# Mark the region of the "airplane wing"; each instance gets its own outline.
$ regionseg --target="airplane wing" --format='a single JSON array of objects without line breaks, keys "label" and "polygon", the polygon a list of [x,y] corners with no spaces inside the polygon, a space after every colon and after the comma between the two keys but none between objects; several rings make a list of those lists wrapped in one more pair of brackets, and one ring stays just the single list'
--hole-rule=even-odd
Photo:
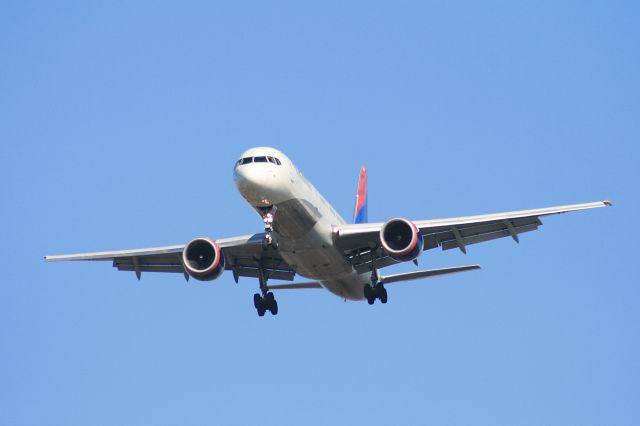
[{"label": "airplane wing", "polygon": [[[505,237],[510,237],[519,242],[519,234],[536,230],[542,224],[540,217],[569,212],[611,206],[610,201],[605,201],[537,209],[454,218],[414,221],[423,237],[424,250],[440,247],[444,250],[457,248],[466,254],[466,246]],[[368,223],[366,224],[351,224],[334,227],[334,239],[335,243],[349,259],[358,272],[364,272],[370,269],[372,259],[375,258],[375,268],[382,268],[398,262],[389,257],[381,246],[380,237],[380,231],[384,223]]]},{"label": "airplane wing", "polygon": [[[262,244],[264,234],[260,233],[251,235],[216,240],[225,257],[225,269],[233,272],[234,278],[237,282],[239,277],[258,277],[258,269],[261,264],[268,279],[272,279],[292,281],[295,275],[295,270],[282,259],[277,250],[263,251]],[[163,247],[129,250],[75,254],[71,255],[45,256],[45,261],[111,261],[114,267],[121,271],[130,271],[135,272],[139,280],[142,272],[182,273],[188,281],[182,262],[182,251],[186,245],[176,245]]]}]

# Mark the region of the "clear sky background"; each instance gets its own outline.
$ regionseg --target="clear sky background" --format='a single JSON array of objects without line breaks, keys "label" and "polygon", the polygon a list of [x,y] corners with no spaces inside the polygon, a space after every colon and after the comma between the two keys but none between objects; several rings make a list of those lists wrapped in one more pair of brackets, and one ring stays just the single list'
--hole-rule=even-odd
[{"label": "clear sky background", "polygon": [[[640,8],[634,1],[444,2],[239,2],[52,2],[4,1],[0,8],[0,425],[325,425],[329,424],[546,425],[636,425],[640,423],[640,334],[638,252]],[[195,236],[225,237],[261,231],[261,220],[236,193],[231,168],[244,149],[262,144],[283,149],[345,218],[352,214],[359,165],[366,164],[370,174],[369,220],[382,221],[398,215],[421,219],[467,215],[611,199],[615,207],[547,218],[538,232],[523,235],[518,246],[510,238],[469,247],[468,253],[429,251],[420,261],[424,268],[480,263],[483,270],[390,287],[388,305],[345,302],[322,290],[279,293],[280,315],[258,318],[251,302],[258,282],[226,276],[212,283],[185,282],[181,276],[119,273],[107,263],[44,264],[43,255],[185,243]],[[411,263],[393,270],[415,270]]]}]

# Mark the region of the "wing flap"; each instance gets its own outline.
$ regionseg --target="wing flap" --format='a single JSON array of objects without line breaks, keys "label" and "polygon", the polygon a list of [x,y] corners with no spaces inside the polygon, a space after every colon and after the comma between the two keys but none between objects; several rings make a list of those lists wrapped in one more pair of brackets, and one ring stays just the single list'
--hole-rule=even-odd
[{"label": "wing flap", "polygon": [[[289,270],[271,269],[265,269],[265,273],[268,279],[272,279],[290,281],[294,280],[295,274],[293,271]],[[259,278],[259,269],[256,267],[237,267],[236,270],[238,276],[254,278]]]},{"label": "wing flap", "polygon": [[121,264],[115,266],[118,271],[138,272],[146,272],[169,273],[179,273],[183,274],[185,273],[184,269],[181,265],[177,266],[169,265],[148,265],[136,267],[135,265],[129,264]]},{"label": "wing flap", "polygon": [[380,269],[396,264],[400,262],[393,259],[385,254],[379,250],[375,251],[376,255],[375,263],[372,259],[372,253],[373,252],[369,251],[365,254],[352,256],[348,257],[349,261],[351,262],[355,269],[357,273],[361,274],[372,270],[374,264],[376,269]]},{"label": "wing flap", "polygon": [[[465,247],[465,246],[479,243],[505,237],[513,236],[511,232],[505,227],[501,230],[486,233],[482,231],[474,231],[468,235],[462,237],[462,244],[455,238],[442,241],[441,244],[443,250]],[[535,224],[512,228],[514,229],[516,235],[537,230],[539,225]]]}]

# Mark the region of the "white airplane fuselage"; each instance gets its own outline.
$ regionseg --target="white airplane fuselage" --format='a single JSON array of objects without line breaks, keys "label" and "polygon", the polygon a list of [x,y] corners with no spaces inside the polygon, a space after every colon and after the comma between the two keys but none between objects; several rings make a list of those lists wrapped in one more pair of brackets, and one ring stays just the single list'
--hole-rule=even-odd
[{"label": "white airplane fuselage", "polygon": [[[363,300],[363,286],[371,281],[371,273],[358,274],[340,251],[334,245],[331,227],[347,223],[302,174],[286,155],[272,148],[258,147],[245,151],[234,169],[234,180],[238,190],[244,199],[263,217],[266,208],[274,206],[274,237],[278,243],[280,254],[287,263],[293,266],[297,274],[307,278],[319,281],[326,289],[338,296],[350,300]],[[252,161],[264,158],[278,159],[279,165],[271,161]],[[250,163],[240,164],[244,158],[252,159]]]}]

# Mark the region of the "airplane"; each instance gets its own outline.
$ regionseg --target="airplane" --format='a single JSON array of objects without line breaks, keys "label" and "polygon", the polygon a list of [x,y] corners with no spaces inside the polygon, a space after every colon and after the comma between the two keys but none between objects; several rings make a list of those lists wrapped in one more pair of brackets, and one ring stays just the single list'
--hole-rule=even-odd
[{"label": "airplane", "polygon": [[[216,240],[206,237],[195,238],[186,244],[142,249],[49,256],[45,256],[45,261],[110,261],[117,270],[135,272],[139,281],[143,272],[181,273],[188,282],[190,277],[200,281],[212,281],[220,277],[224,271],[231,271],[235,282],[241,277],[257,278],[260,291],[254,295],[254,307],[261,318],[267,311],[276,316],[279,309],[273,291],[299,289],[325,289],[345,300],[365,300],[372,306],[377,300],[384,304],[388,301],[386,285],[425,278],[479,269],[480,265],[471,265],[425,270],[382,276],[378,270],[403,262],[413,262],[417,265],[423,251],[439,248],[443,250],[458,249],[466,254],[469,245],[506,237],[519,243],[519,234],[536,230],[542,223],[540,217],[562,213],[611,206],[611,201],[605,201],[473,216],[415,221],[399,217],[380,223],[369,223],[367,206],[368,188],[367,171],[363,165],[360,169],[355,206],[352,223],[347,223],[283,152],[269,147],[257,147],[245,151],[235,163],[233,175],[237,190],[262,219],[265,232]],[[312,281],[307,282],[271,284],[272,280],[292,282],[297,274]]]}]

